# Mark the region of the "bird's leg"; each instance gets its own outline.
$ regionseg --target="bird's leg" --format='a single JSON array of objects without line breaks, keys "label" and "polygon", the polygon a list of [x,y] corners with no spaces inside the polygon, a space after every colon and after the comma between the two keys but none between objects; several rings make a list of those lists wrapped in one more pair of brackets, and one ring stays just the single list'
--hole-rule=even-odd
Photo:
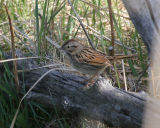
[{"label": "bird's leg", "polygon": [[[97,73],[95,74],[90,78],[87,80],[86,79],[87,83],[85,86],[86,87],[87,86],[91,86],[93,84],[95,84],[93,83],[97,80],[96,76],[97,78]],[[95,78],[96,78],[96,79],[95,80]]]},{"label": "bird's leg", "polygon": [[[90,78],[87,80],[87,85],[86,83],[85,88],[86,86],[90,86],[94,84],[100,75],[106,68],[108,66],[106,66],[103,68],[95,74]],[[96,78],[96,79],[95,80],[95,78]]]}]

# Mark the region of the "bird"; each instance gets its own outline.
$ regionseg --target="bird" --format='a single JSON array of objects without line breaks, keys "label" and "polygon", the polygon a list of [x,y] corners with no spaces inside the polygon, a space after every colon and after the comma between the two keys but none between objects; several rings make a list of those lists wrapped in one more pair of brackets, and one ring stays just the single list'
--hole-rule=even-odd
[{"label": "bird", "polygon": [[[112,66],[111,62],[107,59],[107,56],[103,53],[97,50],[95,50],[92,48],[84,46],[80,41],[81,40],[75,39],[71,39],[66,41],[65,41],[61,47],[61,51],[62,49],[68,57],[70,61],[70,62],[75,69],[85,74],[87,74],[91,76],[88,80],[88,83],[84,86],[88,86],[93,85],[93,84],[97,79],[94,78],[98,78],[99,75],[104,72],[104,71],[107,67],[111,67]],[[112,59],[114,59],[113,57]]]}]

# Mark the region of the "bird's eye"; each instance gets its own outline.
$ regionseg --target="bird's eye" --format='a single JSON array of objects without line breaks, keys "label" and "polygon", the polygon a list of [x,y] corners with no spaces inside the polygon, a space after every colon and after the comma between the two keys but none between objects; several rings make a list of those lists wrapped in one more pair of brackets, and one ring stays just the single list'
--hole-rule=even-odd
[{"label": "bird's eye", "polygon": [[67,47],[68,48],[70,48],[69,44]]}]

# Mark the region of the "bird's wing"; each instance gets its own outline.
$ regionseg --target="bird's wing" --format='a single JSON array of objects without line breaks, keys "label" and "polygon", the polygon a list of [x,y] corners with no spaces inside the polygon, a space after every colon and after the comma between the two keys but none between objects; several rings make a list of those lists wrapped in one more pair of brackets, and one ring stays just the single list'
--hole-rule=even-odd
[{"label": "bird's wing", "polygon": [[89,48],[87,48],[83,49],[79,54],[77,54],[78,61],[82,63],[85,63],[96,66],[103,66],[108,65],[106,66],[111,66],[111,64],[109,60],[107,59],[105,54],[98,51],[93,50]]}]

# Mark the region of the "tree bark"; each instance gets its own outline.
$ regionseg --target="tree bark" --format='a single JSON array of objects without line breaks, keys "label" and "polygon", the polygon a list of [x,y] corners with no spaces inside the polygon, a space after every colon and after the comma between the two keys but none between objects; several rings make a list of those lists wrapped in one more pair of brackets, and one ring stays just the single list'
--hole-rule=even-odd
[{"label": "tree bark", "polygon": [[158,0],[123,0],[123,2],[126,8],[133,23],[136,29],[142,38],[148,49],[148,50],[150,54],[153,44],[153,43],[156,37],[159,37],[160,33],[160,11],[158,11],[160,6],[160,1]]}]

